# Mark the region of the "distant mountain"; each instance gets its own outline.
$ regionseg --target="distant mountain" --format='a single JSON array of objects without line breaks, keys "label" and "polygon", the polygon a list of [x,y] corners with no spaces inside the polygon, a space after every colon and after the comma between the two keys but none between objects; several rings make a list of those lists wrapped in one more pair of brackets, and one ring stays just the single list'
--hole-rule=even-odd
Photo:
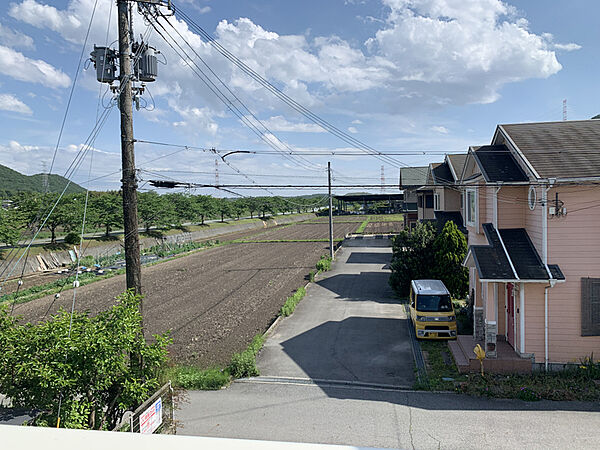
[{"label": "distant mountain", "polygon": [[[24,191],[33,192],[44,192],[43,174],[37,174],[30,176],[24,175],[6,166],[0,165],[0,193],[11,193]],[[65,186],[69,182],[64,177],[54,174],[48,176],[48,180],[49,192],[62,192]],[[67,193],[74,193],[83,192],[86,190],[75,183],[71,183],[67,189]]]}]

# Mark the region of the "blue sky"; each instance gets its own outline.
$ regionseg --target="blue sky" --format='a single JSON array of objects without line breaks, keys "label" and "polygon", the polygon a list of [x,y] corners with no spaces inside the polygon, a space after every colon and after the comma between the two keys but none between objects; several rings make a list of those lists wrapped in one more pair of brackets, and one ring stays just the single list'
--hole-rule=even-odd
[{"label": "blue sky", "polygon": [[[468,146],[489,143],[497,123],[562,120],[562,99],[567,99],[569,119],[586,119],[600,112],[594,80],[598,71],[597,44],[600,32],[594,21],[600,8],[594,1],[405,0],[241,1],[179,0],[176,4],[234,54],[284,92],[348,134],[381,151],[408,153],[395,157],[400,165],[423,165],[443,159],[443,153],[465,152]],[[30,175],[50,165],[94,0],[14,0],[0,5],[0,163]],[[135,137],[141,139],[221,149],[268,150],[268,146],[229,112],[156,33],[149,34],[149,42],[163,52],[168,64],[159,66],[159,81],[147,85],[156,107],[135,113]],[[198,38],[181,20],[171,19],[173,25],[237,96],[272,132],[279,148],[288,146],[298,153],[328,150],[349,151],[348,144],[321,130],[262,89]],[[236,154],[227,158],[231,165],[260,183],[325,183],[324,165],[330,159],[336,172],[336,183],[379,184],[382,161],[366,156],[307,156],[312,170],[280,156]],[[161,158],[178,149],[138,144],[137,159],[143,181],[160,177],[203,183],[214,183],[215,156],[192,149]],[[92,68],[80,71],[53,172],[63,174],[92,129],[96,119],[99,90]],[[115,107],[94,143],[91,178],[106,175],[120,168],[118,111]],[[104,44],[110,16],[109,42],[116,40],[115,6],[108,0],[99,0],[85,54],[89,55],[94,44]],[[220,183],[251,183],[221,162]],[[116,174],[90,182],[91,189],[118,189],[120,176]],[[89,158],[73,176],[74,181],[85,185],[91,171]],[[399,168],[384,164],[386,183],[396,182]],[[147,28],[136,13],[135,31],[138,36]],[[264,196],[266,191],[239,191]],[[278,191],[295,196],[299,191]]]}]

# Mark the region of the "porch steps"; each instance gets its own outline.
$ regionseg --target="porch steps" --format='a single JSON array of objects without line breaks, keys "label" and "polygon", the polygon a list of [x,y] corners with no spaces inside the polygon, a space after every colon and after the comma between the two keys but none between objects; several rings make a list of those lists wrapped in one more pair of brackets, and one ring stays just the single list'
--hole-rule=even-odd
[{"label": "porch steps", "polygon": [[[484,371],[490,373],[530,373],[532,370],[532,360],[529,358],[522,358],[518,356],[509,344],[502,340],[498,340],[497,345],[497,358],[486,358],[483,363]],[[456,341],[449,341],[448,344],[458,369],[459,373],[472,373],[480,371],[480,363],[476,358],[473,349],[478,343],[483,346],[483,342],[476,342],[471,335],[459,335]]]}]

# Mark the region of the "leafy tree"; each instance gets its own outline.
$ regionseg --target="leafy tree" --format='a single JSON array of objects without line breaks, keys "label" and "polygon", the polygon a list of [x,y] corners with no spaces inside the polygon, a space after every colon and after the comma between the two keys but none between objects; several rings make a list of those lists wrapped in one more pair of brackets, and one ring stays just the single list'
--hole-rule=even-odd
[{"label": "leafy tree", "polygon": [[[115,426],[126,410],[135,408],[159,386],[158,371],[167,358],[167,346],[171,341],[167,335],[154,335],[154,343],[148,345],[142,335],[139,297],[129,291],[118,297],[116,305],[92,318],[86,313],[77,312],[73,315],[70,335],[70,314],[62,309],[48,321],[37,324],[22,324],[10,315],[7,306],[0,308],[0,391],[11,399],[15,407],[42,410],[38,424],[56,426],[58,400],[62,398],[61,425],[71,428],[110,429]],[[133,363],[129,356],[140,354],[142,362]]]},{"label": "leafy tree", "polygon": [[233,211],[232,207],[232,203],[230,200],[226,199],[219,199],[217,200],[216,209],[219,214],[220,214],[221,218],[221,222],[224,222],[224,218],[226,217],[230,217],[232,215]]},{"label": "leafy tree", "polygon": [[255,197],[251,197],[246,199],[245,200],[245,204],[246,210],[250,213],[250,217],[253,218],[255,213],[260,211],[260,209],[261,203],[259,198]]},{"label": "leafy tree", "polygon": [[144,226],[148,233],[152,227],[157,227],[161,228],[166,227],[170,227],[173,222],[176,221],[174,206],[168,201],[166,197],[160,195],[153,191],[141,193],[139,196],[138,212],[140,221]]},{"label": "leafy tree", "polygon": [[434,259],[433,244],[436,236],[432,223],[418,223],[416,227],[412,231],[404,230],[400,232],[393,242],[393,257],[391,267],[392,273],[389,280],[390,284],[393,288],[400,296],[404,297],[408,296],[411,280],[418,279],[427,279],[433,277],[433,269]]},{"label": "leafy tree", "polygon": [[[71,231],[81,224],[83,216],[83,208],[82,195],[65,195],[59,200],[51,214],[49,209],[43,213],[42,221],[46,221],[45,226],[51,233],[51,243],[56,244],[56,233],[59,227],[67,231]],[[57,201],[59,196],[55,194],[45,194],[42,200],[43,204],[50,205],[50,209]],[[46,219],[46,214],[50,215]]]},{"label": "leafy tree", "polygon": [[192,197],[181,193],[167,194],[164,198],[173,205],[175,223],[180,226],[184,223],[188,223],[194,221],[196,217],[196,213],[194,207],[194,201]]},{"label": "leafy tree", "polygon": [[435,263],[434,267],[434,271],[436,278],[442,280],[454,298],[464,298],[468,291],[468,269],[462,266],[467,250],[467,242],[465,236],[452,221],[448,221],[441,232],[436,238],[433,244],[434,259]]},{"label": "leafy tree", "polygon": [[98,227],[100,226],[104,227],[106,236],[108,236],[113,228],[121,228],[124,226],[123,217],[123,207],[121,195],[117,192],[97,192],[91,194],[89,201],[88,215],[91,223]]},{"label": "leafy tree", "polygon": [[15,245],[19,239],[22,223],[19,219],[18,211],[14,209],[9,209],[5,210],[0,207],[0,242],[10,245]]},{"label": "leafy tree", "polygon": [[195,212],[195,217],[201,217],[201,224],[204,225],[205,223],[205,219],[213,216],[216,212],[216,199],[208,195],[199,195],[194,197],[193,208]]},{"label": "leafy tree", "polygon": [[240,199],[236,199],[231,202],[231,212],[239,221],[241,214],[243,214],[246,210],[246,203],[244,198],[238,198]]}]

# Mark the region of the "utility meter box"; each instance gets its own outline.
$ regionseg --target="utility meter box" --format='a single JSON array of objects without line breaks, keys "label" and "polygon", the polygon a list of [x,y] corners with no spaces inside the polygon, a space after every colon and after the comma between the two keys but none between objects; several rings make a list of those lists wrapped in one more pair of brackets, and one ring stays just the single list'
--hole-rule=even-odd
[{"label": "utility meter box", "polygon": [[94,49],[91,53],[91,59],[96,69],[97,81],[111,84],[113,82],[118,79],[116,63],[117,55],[117,51],[107,47],[100,47],[94,46]]}]

